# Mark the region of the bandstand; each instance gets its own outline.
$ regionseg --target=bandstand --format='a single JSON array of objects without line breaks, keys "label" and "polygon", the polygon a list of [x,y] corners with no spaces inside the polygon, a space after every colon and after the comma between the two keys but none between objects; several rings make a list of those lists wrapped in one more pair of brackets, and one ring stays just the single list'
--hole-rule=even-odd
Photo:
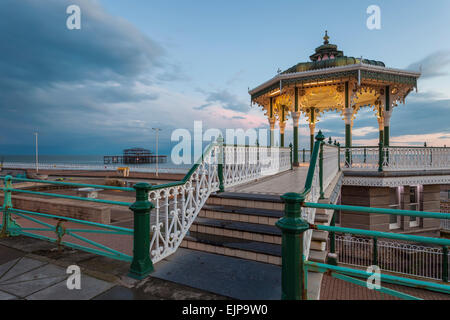
[{"label": "bandstand", "polygon": [[284,147],[284,134],[287,120],[289,116],[293,119],[293,157],[294,167],[299,165],[298,153],[299,149],[298,130],[300,117],[304,116],[309,124],[310,131],[311,151],[314,141],[315,126],[322,114],[329,110],[340,113],[345,123],[345,146],[348,151],[352,146],[352,129],[354,120],[360,108],[371,108],[378,120],[379,126],[379,142],[385,147],[389,147],[390,125],[390,118],[395,107],[400,103],[405,103],[405,99],[412,90],[417,89],[417,81],[421,73],[390,68],[386,67],[384,62],[346,56],[338,49],[337,45],[329,43],[329,37],[326,31],[323,44],[315,49],[315,53],[311,55],[309,62],[301,62],[284,71],[250,91],[252,105],[256,104],[264,110],[270,125],[270,142],[273,147],[274,140],[274,131],[277,122],[280,130],[280,144]]}]

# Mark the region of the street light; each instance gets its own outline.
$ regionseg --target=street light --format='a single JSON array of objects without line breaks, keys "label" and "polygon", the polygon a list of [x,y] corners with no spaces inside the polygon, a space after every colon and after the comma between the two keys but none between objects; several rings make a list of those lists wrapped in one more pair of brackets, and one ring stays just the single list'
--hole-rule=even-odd
[{"label": "street light", "polygon": [[151,128],[156,131],[156,177],[158,177],[158,165],[159,161],[158,152],[158,134],[161,129],[159,128]]},{"label": "street light", "polygon": [[37,174],[39,169],[38,164],[38,132],[36,132],[34,133],[35,137],[35,150],[36,148],[35,152],[36,168],[36,172]]}]

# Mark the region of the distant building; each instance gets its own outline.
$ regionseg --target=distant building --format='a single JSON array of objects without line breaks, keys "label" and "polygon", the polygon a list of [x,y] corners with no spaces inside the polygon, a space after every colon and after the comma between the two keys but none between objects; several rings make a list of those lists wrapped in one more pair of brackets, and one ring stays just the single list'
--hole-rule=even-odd
[{"label": "distant building", "polygon": [[167,155],[154,155],[150,150],[142,148],[131,148],[129,149],[125,149],[122,156],[104,156],[104,164],[139,164],[162,163],[167,163]]}]

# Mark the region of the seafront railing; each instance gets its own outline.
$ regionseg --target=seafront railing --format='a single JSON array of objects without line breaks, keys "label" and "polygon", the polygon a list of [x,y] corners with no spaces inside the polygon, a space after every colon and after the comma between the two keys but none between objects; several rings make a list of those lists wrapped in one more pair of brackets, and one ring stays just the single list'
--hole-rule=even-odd
[{"label": "seafront railing", "polygon": [[352,170],[357,171],[378,171],[427,170],[446,170],[450,169],[450,148],[446,147],[416,147],[404,146],[386,147],[381,144],[378,146],[365,146],[343,147],[340,156],[342,168],[348,171]]},{"label": "seafront railing", "polygon": [[[182,180],[165,184],[153,185],[146,183],[138,183],[132,188],[31,179],[7,176],[0,178],[4,180],[3,195],[4,201],[0,217],[1,237],[22,235],[56,243],[58,247],[65,246],[120,260],[131,262],[130,275],[136,278],[143,278],[153,270],[153,264],[175,252],[211,193],[225,190],[225,188],[248,182],[261,177],[292,169],[292,156],[290,148],[275,148],[225,145],[220,137],[217,142],[210,144],[202,155]],[[26,194],[32,197],[45,197],[74,200],[129,208],[133,217],[133,229],[88,221],[81,219],[81,213],[73,209],[71,213],[76,218],[40,212],[38,205],[36,211],[13,208],[13,194]],[[73,196],[66,194],[53,193],[14,188],[13,182],[28,182],[72,188],[93,188],[135,193],[135,202],[128,202]],[[59,204],[59,210],[69,210],[63,204]]]},{"label": "seafront railing", "polygon": [[[115,171],[120,168],[124,167],[128,167],[131,172],[147,173],[156,172],[156,168],[144,165],[128,164],[106,164],[100,163],[96,164],[74,163],[55,163],[39,162],[37,166],[39,170],[85,171]],[[4,161],[2,167],[2,168],[13,169],[36,169],[36,163],[24,162]],[[171,167],[161,166],[157,169],[159,173],[180,173],[182,174],[189,170],[189,168]]]},{"label": "seafront railing", "polygon": [[[340,235],[334,235],[330,242],[335,242],[332,253],[336,253],[339,264],[363,267],[367,268],[372,265],[378,265],[382,270],[405,275],[438,280],[442,280],[448,277],[450,264],[446,263],[447,270],[444,270],[445,265],[443,262],[445,249],[441,247],[426,246],[414,244],[391,241],[381,240],[377,238],[357,237],[339,234]],[[449,254],[447,249],[447,262],[450,258]]]}]

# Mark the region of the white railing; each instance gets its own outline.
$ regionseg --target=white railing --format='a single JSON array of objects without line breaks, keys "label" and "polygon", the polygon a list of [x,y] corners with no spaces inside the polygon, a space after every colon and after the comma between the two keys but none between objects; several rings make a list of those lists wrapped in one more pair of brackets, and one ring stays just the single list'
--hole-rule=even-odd
[{"label": "white railing", "polygon": [[450,169],[450,148],[435,148],[437,147],[429,148],[425,147],[421,148],[415,147],[391,147],[387,148],[383,148],[384,158],[384,162],[383,164],[384,170],[422,170],[445,169]]},{"label": "white railing", "polygon": [[290,148],[278,148],[247,146],[240,146],[224,145],[224,184],[226,187],[230,187],[257,179],[266,176],[271,175],[291,169]]},{"label": "white railing", "polygon": [[151,212],[151,233],[150,254],[153,264],[175,252],[211,193],[218,191],[220,186],[219,169],[222,147],[224,160],[223,169],[224,186],[227,187],[247,182],[263,176],[290,169],[290,158],[289,149],[266,148],[213,145],[203,156],[186,182],[172,183],[165,185],[157,186],[149,191],[149,200],[156,206]]},{"label": "white railing", "polygon": [[379,147],[353,147],[351,148],[341,148],[341,155],[340,153],[341,165],[344,170],[350,170],[354,169],[361,170],[367,170],[374,171],[378,170],[379,162]]},{"label": "white railing", "polygon": [[[306,197],[305,202],[309,202],[318,203],[320,196],[320,189],[319,166],[319,160],[318,158],[314,168],[314,173],[311,188],[309,192]],[[312,237],[313,229],[309,229],[303,233],[304,236],[303,247],[305,259],[308,260],[309,256],[310,248]],[[306,220],[308,223],[313,224],[315,223],[316,208],[303,207],[302,212],[302,219]]]},{"label": "white railing", "polygon": [[[450,169],[450,148],[444,147],[385,147],[382,149],[383,155],[383,162],[382,167],[383,171],[421,170],[441,170]],[[368,147],[354,147],[348,148],[342,147],[340,157],[341,161],[341,165],[344,170],[366,171],[375,171],[379,169],[379,147]]]},{"label": "white railing", "polygon": [[335,177],[339,170],[339,147],[328,144],[324,144],[323,147],[323,188],[326,189],[331,182]]},{"label": "white railing", "polygon": [[[405,243],[377,240],[377,247],[378,253],[377,258],[378,260],[377,265],[383,270],[391,272],[409,275],[431,279],[442,280],[442,248],[421,246]],[[373,239],[355,237],[347,235],[336,235],[335,242],[339,263],[356,266],[367,267],[373,264]],[[450,254],[447,258],[449,260]]]},{"label": "white railing", "polygon": [[149,200],[153,203],[155,207],[151,212],[150,222],[151,226],[150,256],[153,263],[155,263],[175,252],[189,229],[194,220],[211,193],[219,190],[218,164],[219,146],[214,146],[202,157],[202,161],[197,167],[190,177],[185,183],[177,185],[171,184],[167,187],[155,189],[149,192]]},{"label": "white railing", "polygon": [[[322,174],[323,182],[322,189],[325,193],[326,189],[339,172],[339,148],[335,146],[323,143],[322,166],[323,171]],[[314,165],[314,170],[310,173],[311,167],[308,171],[308,176],[313,173],[312,184],[311,182],[310,192],[306,195],[305,202],[317,203],[320,198],[320,193],[321,189],[320,184],[320,152],[315,163],[310,162],[310,166]],[[309,258],[310,247],[311,243],[313,230],[311,229],[304,232],[304,236],[303,247],[305,259]],[[311,224],[315,223],[316,208],[304,207],[302,210],[302,218]],[[315,150],[316,153],[321,151]],[[305,189],[308,187],[305,184]]]},{"label": "white railing", "polygon": [[310,162],[311,155],[311,151],[309,150],[304,149],[300,149],[299,151],[298,149],[298,159],[299,163],[306,163]]}]

